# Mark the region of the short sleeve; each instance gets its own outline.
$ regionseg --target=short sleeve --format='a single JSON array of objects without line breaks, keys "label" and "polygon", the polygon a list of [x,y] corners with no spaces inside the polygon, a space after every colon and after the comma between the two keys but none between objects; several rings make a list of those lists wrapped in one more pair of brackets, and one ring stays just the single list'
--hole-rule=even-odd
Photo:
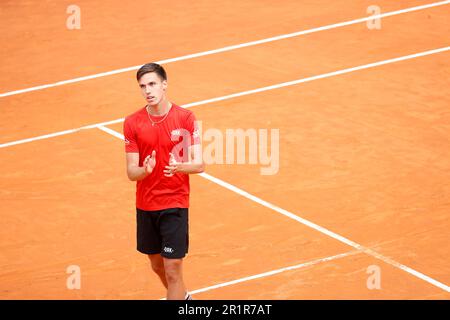
[{"label": "short sleeve", "polygon": [[186,128],[189,132],[191,145],[201,144],[200,137],[200,132],[198,123],[196,120],[194,113],[190,112],[186,120]]},{"label": "short sleeve", "polygon": [[139,151],[136,139],[136,135],[130,120],[127,117],[124,122],[123,131],[124,135],[125,149],[126,152],[139,152]]}]

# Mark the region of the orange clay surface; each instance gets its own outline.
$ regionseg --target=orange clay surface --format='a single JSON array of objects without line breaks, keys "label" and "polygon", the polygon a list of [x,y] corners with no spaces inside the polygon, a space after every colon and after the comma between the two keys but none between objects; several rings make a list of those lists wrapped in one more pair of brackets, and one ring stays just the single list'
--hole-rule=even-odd
[{"label": "orange clay surface", "polygon": [[[192,107],[204,129],[280,129],[280,166],[277,175],[261,176],[260,165],[208,165],[207,173],[409,267],[446,285],[450,284],[449,232],[450,226],[450,118],[448,90],[450,86],[450,53],[445,52],[282,88]],[[64,135],[0,148],[0,210],[2,226],[0,233],[0,299],[160,299],[166,293],[151,269],[147,258],[135,250],[134,184],[126,179],[124,147],[120,140],[95,128]],[[55,3],[3,1],[0,10],[1,41],[0,93],[185,55],[363,17],[372,1],[288,1],[276,6],[270,1],[204,1],[190,6],[184,1],[134,1],[127,6],[121,1],[94,2],[80,0],[81,30],[66,30],[67,0]],[[450,299],[449,292],[248,199],[199,176],[191,176],[190,251],[184,263],[185,281],[191,291],[274,270],[346,253],[341,258],[193,294],[195,299]],[[164,65],[169,75],[169,99],[180,105],[448,46],[450,4],[382,19],[382,30],[370,30],[362,23]],[[0,98],[0,144],[121,118],[145,105],[135,82],[135,70],[76,83]],[[431,1],[376,1],[384,12],[430,3]],[[68,290],[66,268],[73,264],[81,267],[81,290]],[[367,289],[368,267],[375,265],[381,269],[381,290]],[[122,122],[107,126],[121,134]]]}]

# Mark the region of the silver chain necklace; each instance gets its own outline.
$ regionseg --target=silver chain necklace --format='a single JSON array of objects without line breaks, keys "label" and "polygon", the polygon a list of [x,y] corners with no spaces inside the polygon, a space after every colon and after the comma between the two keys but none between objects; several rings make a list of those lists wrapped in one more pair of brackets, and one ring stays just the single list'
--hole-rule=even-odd
[{"label": "silver chain necklace", "polygon": [[152,120],[151,117],[149,110],[149,106],[148,105],[146,106],[147,110],[148,117],[152,124],[152,126],[155,126],[155,124],[158,124],[164,121],[168,115],[170,110],[172,106],[170,104],[169,110],[168,110],[163,118],[163,119],[160,120],[155,122],[155,121]]}]

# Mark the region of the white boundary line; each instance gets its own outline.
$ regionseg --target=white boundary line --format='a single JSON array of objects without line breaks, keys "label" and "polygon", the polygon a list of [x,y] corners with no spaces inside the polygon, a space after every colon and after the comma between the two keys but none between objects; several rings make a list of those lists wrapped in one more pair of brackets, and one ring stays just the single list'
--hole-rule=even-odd
[{"label": "white boundary line", "polygon": [[110,121],[89,125],[73,129],[66,130],[53,133],[39,136],[31,138],[23,139],[6,143],[0,144],[0,148],[3,148],[34,141],[55,137],[68,134],[77,132],[82,130],[96,128],[100,126],[113,124],[123,122],[125,118],[120,118],[122,119],[118,119]]},{"label": "white boundary line", "polygon": [[[252,280],[270,276],[293,270],[309,267],[323,262],[327,262],[357,254],[362,253],[359,251],[351,251],[345,253],[318,259],[299,264],[270,271],[250,276],[245,277],[230,281],[207,287],[200,289],[189,291],[190,294],[196,294],[216,289],[236,284]],[[163,298],[159,300],[166,300],[166,298]]]},{"label": "white boundary line", "polygon": [[293,213],[279,207],[261,199],[239,188],[219,179],[205,173],[200,173],[201,176],[234,192],[265,207],[266,207],[297,221],[315,230],[339,241],[367,254],[385,262],[429,283],[450,293],[450,288],[446,285],[413,269],[399,263],[374,251],[348,239],[342,236],[316,224],[298,216]]},{"label": "white boundary line", "polygon": [[[204,178],[244,197],[265,207],[273,210],[304,225],[354,248],[359,251],[364,253],[402,270],[445,291],[450,292],[450,287],[426,275],[383,255],[369,248],[363,246],[327,229],[316,224],[306,219],[300,217],[295,214],[266,201],[247,192],[229,183],[205,173],[200,173],[199,175]],[[114,137],[124,140],[124,136],[117,132],[113,134],[111,132],[102,129],[103,131],[113,135]]]},{"label": "white boundary line", "polygon": [[[183,105],[182,107],[187,108],[230,99],[243,96],[262,92],[298,84],[331,77],[365,69],[371,68],[392,63],[411,59],[448,51],[450,50],[450,46],[440,48],[417,53],[395,58],[385,60],[340,70],[300,79],[259,88],[214,98],[191,103]],[[2,148],[20,144],[67,134],[77,132],[81,130],[94,128],[100,126],[123,122],[124,118],[114,120],[90,125],[77,128],[44,135],[0,144],[0,148]]]},{"label": "white boundary line", "polygon": [[[290,38],[322,31],[360,23],[368,21],[397,15],[444,5],[449,4],[450,0],[448,0],[402,9],[377,15],[373,15],[348,21],[328,25],[292,33],[276,36],[254,41],[228,46],[221,48],[177,57],[158,61],[155,61],[160,64],[165,64],[178,61],[186,60],[209,55],[220,53],[237,49]],[[88,80],[136,70],[142,65],[139,65],[95,74],[71,79],[43,85],[1,93],[0,98],[49,88]]]},{"label": "white boundary line", "polygon": [[102,125],[98,125],[97,128],[101,130],[118,138],[124,140],[124,136],[116,131],[106,127]]}]

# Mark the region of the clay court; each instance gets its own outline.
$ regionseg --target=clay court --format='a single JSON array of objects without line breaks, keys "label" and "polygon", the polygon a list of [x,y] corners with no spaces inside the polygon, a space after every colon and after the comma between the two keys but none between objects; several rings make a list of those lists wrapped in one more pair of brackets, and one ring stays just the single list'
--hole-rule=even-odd
[{"label": "clay court", "polygon": [[[2,1],[0,8],[1,42],[0,113],[0,210],[1,214],[0,299],[161,299],[166,293],[144,255],[136,251],[135,185],[127,179],[122,134],[123,118],[145,105],[134,76],[138,67],[147,62],[160,62],[168,71],[170,100],[193,111],[205,130],[234,128],[279,129],[279,171],[273,175],[261,175],[259,164],[210,164],[203,175],[191,175],[190,252],[184,263],[185,282],[195,299],[450,299],[450,266],[450,97],[450,1],[419,0],[279,1],[200,1],[187,5],[185,1],[135,1],[126,5],[121,1]],[[69,30],[66,25],[68,5],[75,4],[81,9],[81,29]],[[68,267],[74,265],[81,267],[81,289],[67,289]],[[377,5],[382,13],[380,29],[368,28],[368,6]],[[379,268],[381,288],[368,289],[369,267]]]}]

